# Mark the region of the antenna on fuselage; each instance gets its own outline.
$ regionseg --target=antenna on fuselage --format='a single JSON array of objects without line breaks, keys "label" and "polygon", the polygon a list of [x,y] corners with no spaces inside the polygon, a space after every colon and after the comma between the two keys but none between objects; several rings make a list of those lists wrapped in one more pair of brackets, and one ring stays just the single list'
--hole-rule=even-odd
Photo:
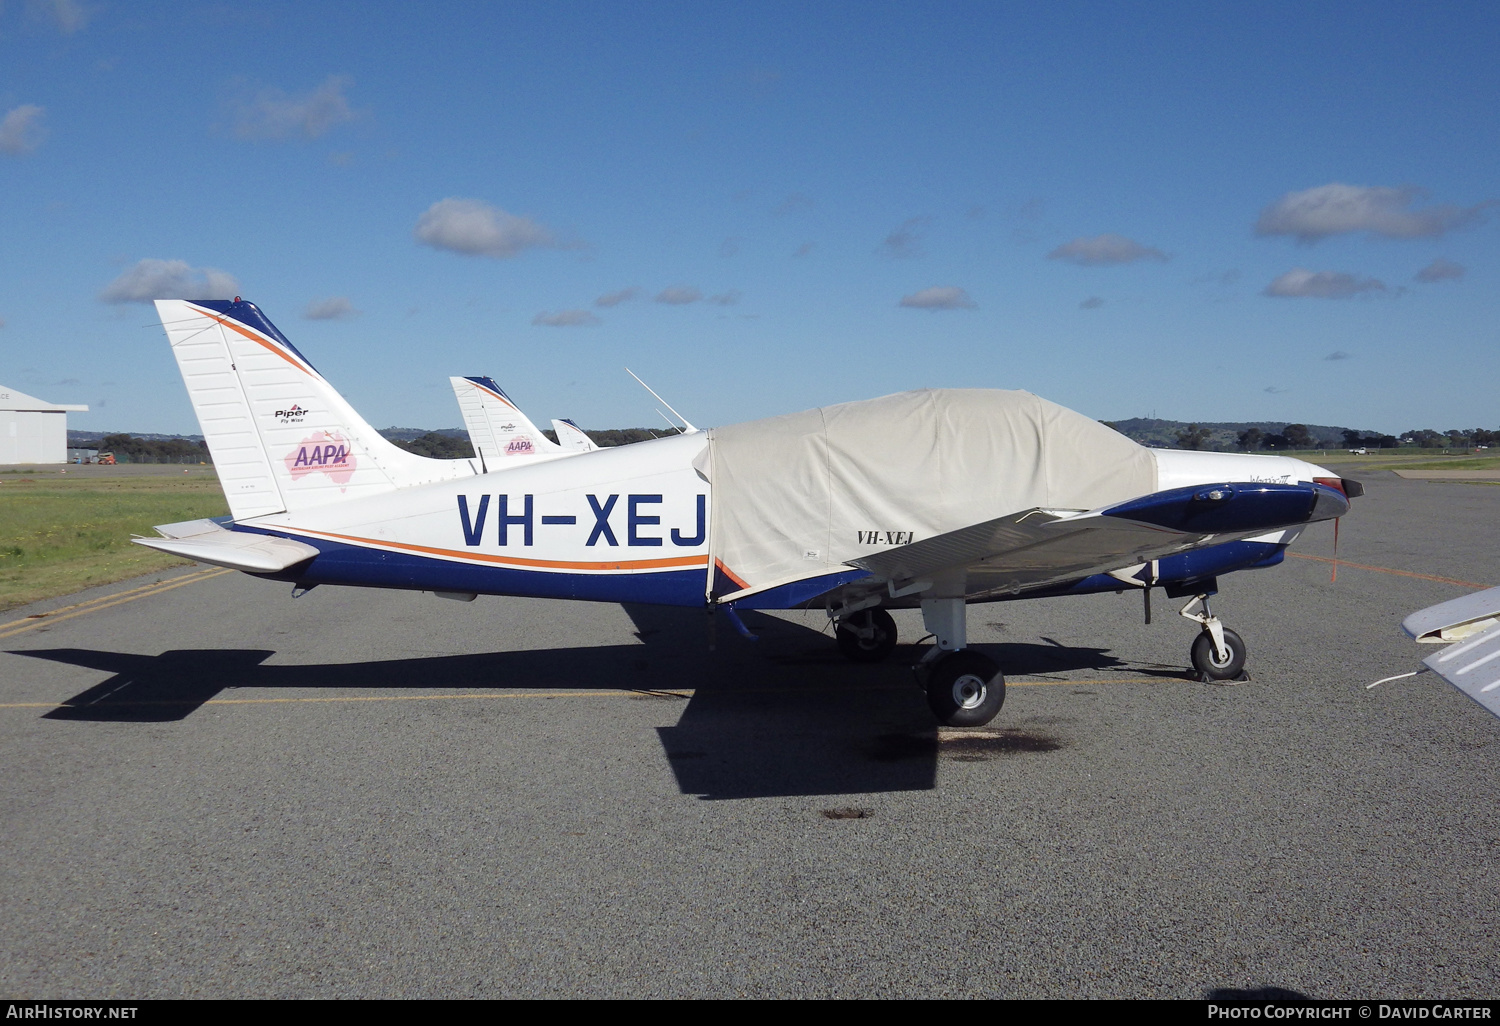
[{"label": "antenna on fuselage", "polygon": [[663,399],[640,378],[627,367],[626,371],[633,378],[655,398],[683,423],[686,429],[685,433],[693,433],[699,430],[689,422]]}]

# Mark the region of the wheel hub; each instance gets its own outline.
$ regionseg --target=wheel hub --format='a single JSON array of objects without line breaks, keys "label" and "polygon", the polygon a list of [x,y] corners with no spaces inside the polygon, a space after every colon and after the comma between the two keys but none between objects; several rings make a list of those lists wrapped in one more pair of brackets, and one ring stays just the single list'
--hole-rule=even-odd
[{"label": "wheel hub", "polygon": [[976,708],[983,703],[986,695],[987,685],[986,681],[974,674],[964,674],[955,681],[952,687],[954,701],[961,708],[966,710]]}]

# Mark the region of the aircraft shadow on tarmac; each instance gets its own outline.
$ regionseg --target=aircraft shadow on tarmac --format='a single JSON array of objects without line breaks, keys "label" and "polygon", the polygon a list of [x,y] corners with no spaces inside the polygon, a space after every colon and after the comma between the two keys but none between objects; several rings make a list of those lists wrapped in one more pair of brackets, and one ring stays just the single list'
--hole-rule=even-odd
[{"label": "aircraft shadow on tarmac", "polygon": [[[657,731],[682,793],[713,799],[878,792],[931,789],[943,742],[909,667],[921,650],[905,645],[883,665],[857,665],[843,659],[827,632],[749,611],[742,618],[760,640],[751,643],[720,622],[712,651],[703,611],[627,605],[639,644],[440,656],[334,664],[264,665],[277,653],[261,649],[174,650],[151,656],[86,649],[20,650],[13,653],[108,672],[113,675],[43,715],[52,720],[156,723],[183,720],[205,703],[235,689],[369,693],[419,689],[442,693],[619,689],[679,702],[673,691],[692,690],[677,724]],[[1012,675],[1122,666],[1102,649],[1067,647],[1055,643],[982,645]],[[962,738],[954,750],[967,761],[1049,751],[1061,746],[1049,737],[1005,726],[1003,715],[983,737]]]}]

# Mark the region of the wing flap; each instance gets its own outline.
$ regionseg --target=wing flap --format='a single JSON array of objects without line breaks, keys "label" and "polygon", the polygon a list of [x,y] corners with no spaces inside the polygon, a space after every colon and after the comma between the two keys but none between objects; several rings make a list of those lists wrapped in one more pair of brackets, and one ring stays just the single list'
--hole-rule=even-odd
[{"label": "wing flap", "polygon": [[1500,716],[1500,624],[1495,624],[1485,630],[1430,656],[1422,662],[1426,666],[1495,715]]}]

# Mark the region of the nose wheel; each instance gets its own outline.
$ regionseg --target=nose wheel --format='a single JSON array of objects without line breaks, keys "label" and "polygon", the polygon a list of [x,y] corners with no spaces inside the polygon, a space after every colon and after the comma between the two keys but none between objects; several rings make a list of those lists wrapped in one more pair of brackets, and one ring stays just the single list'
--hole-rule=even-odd
[{"label": "nose wheel", "polygon": [[1190,648],[1190,660],[1201,682],[1220,681],[1244,682],[1250,680],[1244,670],[1247,654],[1245,643],[1238,633],[1226,627],[1210,612],[1207,594],[1199,594],[1186,604],[1180,612],[1183,617],[1199,622],[1202,629]]},{"label": "nose wheel", "polygon": [[1201,632],[1191,646],[1190,656],[1193,667],[1204,677],[1214,680],[1236,680],[1242,677],[1246,660],[1246,650],[1242,638],[1232,629],[1222,628],[1224,652],[1217,652],[1212,635],[1207,629]]}]

